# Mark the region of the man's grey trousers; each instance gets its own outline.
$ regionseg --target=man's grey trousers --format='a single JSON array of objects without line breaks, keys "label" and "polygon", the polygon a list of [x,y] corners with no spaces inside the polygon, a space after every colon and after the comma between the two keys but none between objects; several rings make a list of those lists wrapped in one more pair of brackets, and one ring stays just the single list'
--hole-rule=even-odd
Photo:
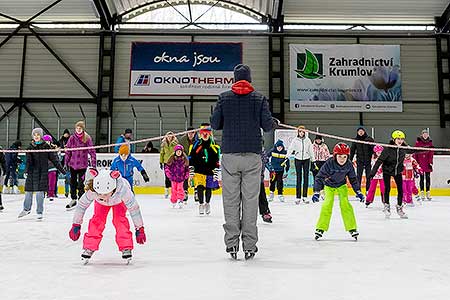
[{"label": "man's grey trousers", "polygon": [[256,226],[258,210],[258,200],[260,189],[262,161],[260,155],[255,153],[234,153],[232,154],[222,154],[222,189],[225,224],[223,225],[225,232],[225,243],[227,248],[235,246],[239,246],[239,238],[242,233],[243,251],[255,251],[258,238],[257,226]]}]

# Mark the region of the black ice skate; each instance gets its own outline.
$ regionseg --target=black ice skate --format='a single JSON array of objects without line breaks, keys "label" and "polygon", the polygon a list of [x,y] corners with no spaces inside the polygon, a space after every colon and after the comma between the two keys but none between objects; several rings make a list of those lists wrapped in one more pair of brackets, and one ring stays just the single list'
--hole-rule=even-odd
[{"label": "black ice skate", "polygon": [[316,229],[315,234],[315,240],[317,240],[321,238],[322,238],[324,231],[319,229]]},{"label": "black ice skate", "polygon": [[359,234],[359,232],[357,230],[353,229],[354,230],[350,230],[349,232],[352,237],[357,241]]},{"label": "black ice skate", "polygon": [[226,252],[229,253],[232,259],[237,260],[237,254],[239,250],[239,247],[238,246],[234,246],[232,247],[226,248]]},{"label": "black ice skate", "polygon": [[257,249],[256,245],[254,250],[246,250],[244,251],[245,255],[245,260],[250,260],[254,258],[256,253],[258,252],[258,247]]},{"label": "black ice skate", "polygon": [[67,211],[71,210],[75,208],[77,204],[77,200],[72,199],[66,206],[66,210],[69,210]]},{"label": "black ice skate", "polygon": [[270,213],[267,213],[263,215],[262,214],[262,218],[264,222],[268,223],[272,223],[272,217]]}]

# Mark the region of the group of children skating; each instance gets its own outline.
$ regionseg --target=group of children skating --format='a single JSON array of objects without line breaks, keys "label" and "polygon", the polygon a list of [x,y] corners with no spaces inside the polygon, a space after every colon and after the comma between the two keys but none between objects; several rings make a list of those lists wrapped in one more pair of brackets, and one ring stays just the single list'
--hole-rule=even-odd
[{"label": "group of children skating", "polygon": [[[389,198],[392,177],[397,187],[397,204],[394,208],[401,219],[409,218],[404,210],[404,204],[414,206],[413,195],[417,195],[416,201],[431,200],[430,189],[429,185],[433,162],[433,151],[416,151],[398,148],[398,146],[408,146],[405,142],[405,134],[399,130],[392,132],[390,144],[394,147],[383,147],[379,145],[368,145],[373,151],[371,167],[367,172],[366,196],[361,191],[361,183],[350,160],[351,150],[349,146],[344,143],[337,143],[331,156],[321,136],[317,136],[312,144],[304,141],[306,134],[301,134],[305,127],[299,127],[299,133],[290,146],[290,149],[286,150],[282,141],[277,141],[274,146],[268,153],[271,158],[270,183],[269,201],[273,200],[276,185],[278,192],[278,199],[284,203],[283,188],[283,181],[289,169],[289,154],[295,154],[297,170],[305,172],[304,164],[309,160],[314,179],[314,194],[312,198],[312,202],[319,202],[320,198],[324,200],[315,234],[316,239],[321,238],[328,229],[334,201],[334,195],[338,194],[345,229],[356,239],[359,235],[353,210],[348,198],[347,180],[349,181],[358,199],[368,207],[373,203],[377,187],[379,184],[384,213],[386,218],[391,217],[391,210]],[[432,148],[433,146],[427,130],[424,130],[414,146]],[[296,204],[310,202],[303,196],[308,177],[303,180],[303,191],[297,184],[297,195]],[[420,187],[422,191],[420,195],[415,183],[415,179],[421,177]],[[297,172],[297,183],[302,176]],[[423,190],[426,189],[426,196]],[[291,149],[301,149],[296,151]],[[265,192],[261,188],[261,193]]]},{"label": "group of children skating", "polygon": [[160,158],[161,168],[165,171],[166,183],[165,197],[169,199],[169,186],[171,190],[170,200],[174,208],[182,208],[187,202],[189,184],[195,191],[195,199],[199,204],[199,215],[209,215],[211,211],[210,201],[212,196],[212,191],[219,188],[220,160],[220,146],[215,143],[212,133],[212,129],[208,123],[202,123],[197,134],[193,131],[190,135],[189,141],[186,145],[187,149],[181,144],[171,132],[166,135],[161,147]]},{"label": "group of children skating", "polygon": [[[391,215],[389,199],[392,177],[396,183],[398,192],[396,210],[400,218],[408,218],[403,209],[403,203],[413,204],[412,194],[419,194],[414,182],[417,176],[421,177],[421,189],[427,188],[427,198],[431,199],[429,192],[429,173],[432,169],[432,151],[416,151],[415,156],[429,167],[428,172],[412,157],[413,150],[401,149],[395,146],[406,146],[404,133],[396,129],[392,134],[391,147],[383,147],[379,145],[373,146],[372,166],[368,179],[371,183],[365,198],[350,158],[350,147],[344,143],[335,144],[331,155],[321,136],[316,136],[310,152],[311,170],[314,176],[314,189],[313,202],[324,200],[315,232],[315,238],[320,239],[329,228],[335,193],[339,197],[341,212],[345,228],[355,240],[359,235],[353,209],[348,198],[347,178],[359,200],[368,206],[373,202],[376,189],[379,184],[386,217]],[[99,246],[109,210],[113,209],[113,224],[116,229],[116,241],[124,259],[132,259],[133,239],[126,213],[128,209],[135,226],[136,241],[142,245],[146,240],[142,216],[133,191],[133,171],[136,167],[146,182],[150,180],[140,163],[131,155],[129,146],[125,144],[119,147],[119,156],[114,160],[110,170],[99,170],[90,167],[78,180],[82,181],[82,186],[75,209],[72,228],[68,234],[73,241],[79,240],[84,213],[91,203],[95,201],[94,214],[89,223],[88,230],[84,236],[82,256],[87,262]],[[215,143],[209,124],[203,123],[196,137],[190,138],[187,148],[177,142],[174,134],[168,134],[164,142],[168,145],[173,145],[173,149],[167,160],[162,162],[165,174],[171,185],[171,202],[174,207],[183,207],[187,201],[186,182],[194,187],[199,204],[199,215],[210,214],[210,203],[212,191],[219,188],[220,158],[220,147]],[[68,169],[63,167],[55,152],[28,152],[27,157],[24,210],[19,214],[19,218],[30,214],[33,192],[37,201],[37,215],[40,220],[43,216],[44,190],[49,194],[54,190],[56,169],[65,175]],[[268,202],[273,200],[276,187],[279,200],[283,202],[283,182],[290,167],[288,151],[279,139],[269,151],[261,150],[261,158],[263,162],[259,203],[260,213],[264,222],[273,222]],[[32,141],[28,149],[33,150],[52,149],[51,136],[44,136],[41,128],[35,128],[32,133]],[[267,200],[264,183],[264,172],[266,168],[270,174],[270,193]],[[418,142],[422,148],[429,138],[425,130]],[[0,152],[0,165],[5,174],[7,170],[4,156]],[[425,200],[425,194],[421,193],[417,199]]]}]

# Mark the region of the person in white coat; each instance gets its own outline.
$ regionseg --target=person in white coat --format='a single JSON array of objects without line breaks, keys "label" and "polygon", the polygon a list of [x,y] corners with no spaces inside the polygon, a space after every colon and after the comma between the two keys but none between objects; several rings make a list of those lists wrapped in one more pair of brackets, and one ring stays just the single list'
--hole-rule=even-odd
[{"label": "person in white coat", "polygon": [[[305,127],[299,125],[297,137],[293,139],[287,151],[287,157],[294,155],[295,159],[295,165],[297,181],[296,182],[296,198],[295,202],[298,206],[302,201],[305,203],[310,203],[307,197],[309,178],[310,163],[315,163],[315,158],[312,143],[308,136],[308,133],[304,131]],[[303,182],[303,188],[301,187]]]}]

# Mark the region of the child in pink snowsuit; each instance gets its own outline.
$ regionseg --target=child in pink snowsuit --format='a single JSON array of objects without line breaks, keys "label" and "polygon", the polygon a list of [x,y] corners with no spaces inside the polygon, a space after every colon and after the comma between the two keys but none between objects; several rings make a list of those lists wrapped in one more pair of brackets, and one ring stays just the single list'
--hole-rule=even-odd
[{"label": "child in pink snowsuit", "polygon": [[189,162],[187,157],[184,151],[184,147],[180,144],[177,144],[174,148],[174,152],[169,159],[165,167],[165,173],[167,177],[171,182],[172,193],[171,196],[171,202],[174,208],[175,208],[178,203],[179,208],[182,208],[182,204],[185,197],[185,193],[183,185],[185,180],[189,179]]},{"label": "child in pink snowsuit", "polygon": [[404,169],[402,173],[403,179],[403,202],[409,205],[414,206],[412,197],[414,189],[418,190],[415,186],[415,172],[421,174],[423,173],[417,161],[413,158],[411,154],[406,154],[404,161]]},{"label": "child in pink snowsuit", "polygon": [[69,233],[70,238],[75,241],[80,237],[80,231],[86,209],[94,202],[94,214],[89,223],[88,231],[84,235],[83,247],[84,251],[82,257],[86,259],[90,258],[94,252],[98,250],[109,211],[112,209],[113,213],[113,224],[116,230],[116,242],[123,258],[127,259],[131,258],[131,251],[133,248],[133,241],[129,223],[126,213],[128,209],[130,215],[136,229],[136,241],[140,244],[144,244],[146,240],[141,212],[138,204],[127,180],[122,177],[118,171],[103,170],[99,171],[90,167],[86,173],[86,191],[79,200],[74,213],[72,228]]},{"label": "child in pink snowsuit", "polygon": [[[380,189],[382,201],[384,202],[383,198],[384,192],[384,184],[383,177],[382,166],[380,166],[375,175],[371,181],[370,187],[368,193],[367,191],[366,200],[366,207],[373,203],[375,194],[378,184],[380,185]],[[371,162],[372,168],[383,150],[383,148],[381,145],[377,145],[373,147],[374,153],[372,156],[372,160]]]}]

